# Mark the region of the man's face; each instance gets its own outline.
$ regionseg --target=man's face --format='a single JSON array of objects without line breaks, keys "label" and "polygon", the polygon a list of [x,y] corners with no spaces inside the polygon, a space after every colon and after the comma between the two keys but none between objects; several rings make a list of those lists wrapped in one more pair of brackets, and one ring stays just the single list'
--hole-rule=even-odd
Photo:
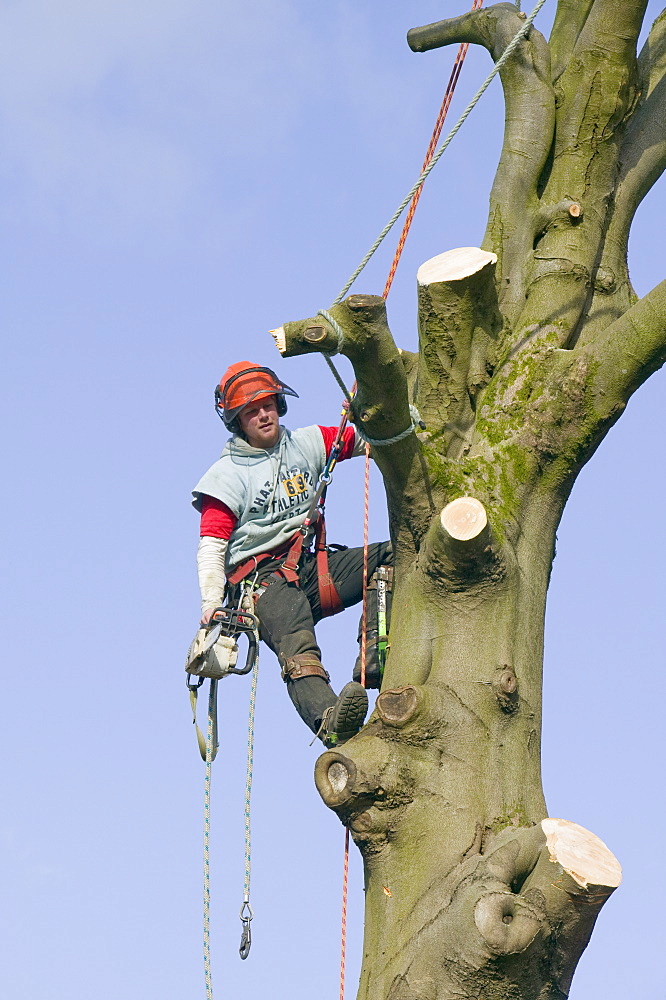
[{"label": "man's face", "polygon": [[238,418],[242,430],[249,444],[253,447],[263,449],[270,449],[277,443],[279,436],[279,426],[276,395],[271,395],[259,399],[251,403],[242,410]]}]

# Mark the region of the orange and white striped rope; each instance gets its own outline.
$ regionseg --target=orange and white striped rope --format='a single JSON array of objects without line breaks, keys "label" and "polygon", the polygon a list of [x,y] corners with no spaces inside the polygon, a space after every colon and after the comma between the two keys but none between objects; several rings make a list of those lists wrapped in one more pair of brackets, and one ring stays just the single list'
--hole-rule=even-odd
[{"label": "orange and white striped rope", "polygon": [[345,990],[346,937],[347,923],[347,907],[348,885],[349,857],[349,827],[345,826],[345,840],[343,874],[342,909],[342,921],[341,934],[342,942],[340,972],[340,1000],[344,1000]]}]

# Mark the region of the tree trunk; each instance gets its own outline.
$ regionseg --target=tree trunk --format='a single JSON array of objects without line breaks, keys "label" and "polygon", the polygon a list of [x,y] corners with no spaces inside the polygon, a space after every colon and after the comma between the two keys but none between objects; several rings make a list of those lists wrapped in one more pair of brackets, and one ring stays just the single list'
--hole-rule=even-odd
[{"label": "tree trunk", "polygon": [[[485,247],[448,251],[419,269],[419,355],[400,352],[393,342],[381,297],[355,294],[329,310],[336,324],[323,317],[287,324],[274,334],[283,355],[341,350],[352,362],[359,386],[351,410],[356,423],[374,442],[394,438],[410,426],[410,402],[416,405],[427,428],[371,451],[383,474],[397,564],[389,656],[376,710],[357,738],[318,759],[315,776],[320,795],[350,828],[364,859],[366,879],[365,941],[359,1000],[554,1000],[565,995],[600,908],[620,881],[620,865],[596,836],[565,820],[547,818],[540,768],[541,700],[545,604],[557,526],[575,478],[636,389],[666,358],[666,282],[636,302],[625,263],[628,235],[635,208],[663,169],[666,147],[661,76],[666,65],[666,19],[656,21],[639,61],[635,46],[645,9],[644,0],[561,0],[549,43],[532,28],[501,72],[507,108],[504,148],[491,195]],[[497,60],[523,23],[514,5],[505,3],[410,32],[410,45],[419,50],[461,41],[483,44]]]}]

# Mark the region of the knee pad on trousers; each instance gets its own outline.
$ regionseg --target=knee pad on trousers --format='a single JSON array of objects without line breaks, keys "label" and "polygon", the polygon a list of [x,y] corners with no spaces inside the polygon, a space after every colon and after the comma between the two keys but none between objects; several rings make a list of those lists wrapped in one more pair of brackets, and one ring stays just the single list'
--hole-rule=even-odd
[{"label": "knee pad on trousers", "polygon": [[294,681],[311,676],[315,676],[322,677],[328,684],[330,681],[330,676],[323,666],[319,659],[311,653],[304,653],[284,658],[280,657],[282,668],[282,678],[285,682]]}]

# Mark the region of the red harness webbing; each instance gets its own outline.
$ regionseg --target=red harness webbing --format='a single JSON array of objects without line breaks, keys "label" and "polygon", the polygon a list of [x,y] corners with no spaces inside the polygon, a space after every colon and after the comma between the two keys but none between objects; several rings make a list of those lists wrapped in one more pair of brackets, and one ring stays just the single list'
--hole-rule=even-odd
[{"label": "red harness webbing", "polygon": [[227,581],[233,585],[241,582],[252,572],[257,569],[260,563],[270,558],[278,558],[288,552],[299,543],[299,557],[303,542],[303,535],[299,532],[293,536],[283,545],[275,549],[254,556],[236,566],[227,576]]},{"label": "red harness webbing", "polygon": [[323,514],[317,521],[315,527],[315,551],[316,557],[319,595],[322,617],[328,617],[345,610],[329,570],[328,557],[328,551],[326,545],[326,532]]},{"label": "red harness webbing", "polygon": [[[299,531],[281,547],[252,557],[233,569],[228,575],[227,579],[232,585],[239,583],[257,569],[260,563],[270,558],[285,557],[280,566],[275,570],[275,574],[282,576],[286,581],[300,586],[298,568],[305,539],[303,532]],[[318,587],[322,617],[328,617],[343,610],[343,606],[329,570],[325,523],[322,513],[315,523],[315,552],[317,569]]]}]

